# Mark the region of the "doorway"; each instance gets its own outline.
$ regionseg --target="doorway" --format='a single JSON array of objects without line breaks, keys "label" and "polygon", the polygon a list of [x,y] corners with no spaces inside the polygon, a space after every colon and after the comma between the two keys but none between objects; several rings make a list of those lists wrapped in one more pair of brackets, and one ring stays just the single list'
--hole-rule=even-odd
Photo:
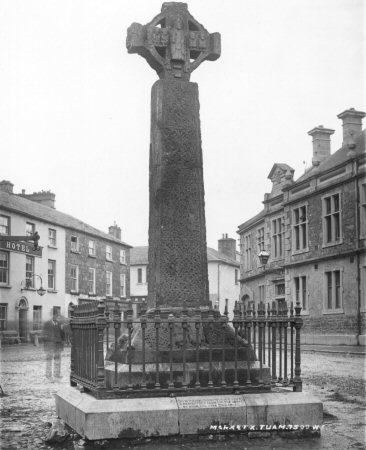
[{"label": "doorway", "polygon": [[19,335],[22,341],[27,341],[28,333],[28,310],[29,308],[27,299],[23,297],[19,301],[18,305],[19,313]]}]

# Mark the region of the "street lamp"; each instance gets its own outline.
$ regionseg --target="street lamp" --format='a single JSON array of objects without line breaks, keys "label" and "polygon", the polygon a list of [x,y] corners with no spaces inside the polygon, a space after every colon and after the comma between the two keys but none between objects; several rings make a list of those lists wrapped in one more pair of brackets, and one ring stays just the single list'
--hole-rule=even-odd
[{"label": "street lamp", "polygon": [[261,265],[263,265],[265,267],[268,261],[270,256],[269,252],[262,250],[258,255],[258,257],[260,261]]},{"label": "street lamp", "polygon": [[[25,281],[25,288],[22,287],[21,290],[30,288],[31,283],[31,278],[32,278],[37,277],[40,279],[40,286],[36,291],[40,296],[44,296],[46,292],[46,289],[43,288],[43,283],[41,275],[36,274],[32,274],[30,279],[28,277]],[[22,283],[23,285],[23,282]]]},{"label": "street lamp", "polygon": [[[270,257],[270,253],[264,250],[262,250],[258,255],[258,257],[262,266],[263,266],[263,272],[265,269],[265,267]],[[272,268],[274,269],[269,269],[269,272],[272,273],[280,275],[283,275],[283,268],[278,269]]]}]

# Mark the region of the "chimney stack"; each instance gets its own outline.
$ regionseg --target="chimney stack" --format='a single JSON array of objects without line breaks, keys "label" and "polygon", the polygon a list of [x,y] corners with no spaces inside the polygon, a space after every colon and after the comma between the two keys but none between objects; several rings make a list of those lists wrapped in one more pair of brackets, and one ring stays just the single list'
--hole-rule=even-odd
[{"label": "chimney stack", "polygon": [[26,194],[24,189],[22,189],[22,193],[20,194],[16,194],[19,196],[38,203],[52,208],[55,209],[55,194],[50,191],[45,191],[35,192],[32,194]]},{"label": "chimney stack", "polygon": [[322,125],[317,126],[307,133],[313,138],[313,155],[312,162],[313,166],[317,166],[325,159],[330,156],[330,137],[334,132],[334,130],[326,128]]},{"label": "chimney stack", "polygon": [[366,115],[363,111],[357,111],[353,108],[344,111],[337,116],[338,118],[342,120],[343,124],[342,123],[343,129],[343,145],[354,144],[354,138],[362,132],[362,120]]},{"label": "chimney stack", "polygon": [[2,180],[0,183],[0,191],[5,192],[11,194],[13,193],[13,188],[14,184],[7,180]]},{"label": "chimney stack", "polygon": [[121,240],[121,229],[114,221],[114,225],[110,226],[109,225],[108,233],[118,239]]},{"label": "chimney stack", "polygon": [[236,260],[236,240],[228,237],[228,234],[223,234],[222,239],[218,240],[218,250],[221,254],[222,253],[231,259]]}]

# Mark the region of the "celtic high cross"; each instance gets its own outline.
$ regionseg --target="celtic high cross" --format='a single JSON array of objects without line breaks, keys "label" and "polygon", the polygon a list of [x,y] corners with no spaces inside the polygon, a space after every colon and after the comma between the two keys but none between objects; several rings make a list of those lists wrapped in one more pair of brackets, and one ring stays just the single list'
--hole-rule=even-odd
[{"label": "celtic high cross", "polygon": [[161,13],[154,18],[151,22],[144,26],[134,22],[128,29],[126,45],[129,53],[137,53],[146,59],[149,64],[158,74],[161,79],[189,81],[190,75],[204,60],[214,61],[220,57],[221,49],[220,33],[211,34],[199,23],[194,19],[188,11],[186,3],[167,2],[163,3]]}]

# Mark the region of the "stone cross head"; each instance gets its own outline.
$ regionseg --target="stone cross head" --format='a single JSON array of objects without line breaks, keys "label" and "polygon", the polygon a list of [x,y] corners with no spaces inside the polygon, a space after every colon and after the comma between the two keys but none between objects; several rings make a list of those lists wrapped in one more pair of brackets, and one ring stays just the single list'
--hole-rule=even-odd
[{"label": "stone cross head", "polygon": [[192,17],[188,10],[186,3],[169,2],[163,3],[161,13],[154,18],[151,22],[144,26],[134,22],[128,29],[126,44],[129,53],[136,53],[145,58],[149,64],[157,73],[161,79],[166,79],[184,81],[189,81],[190,75],[204,60],[214,61],[220,57],[221,51],[221,38],[219,33],[210,33]]}]

